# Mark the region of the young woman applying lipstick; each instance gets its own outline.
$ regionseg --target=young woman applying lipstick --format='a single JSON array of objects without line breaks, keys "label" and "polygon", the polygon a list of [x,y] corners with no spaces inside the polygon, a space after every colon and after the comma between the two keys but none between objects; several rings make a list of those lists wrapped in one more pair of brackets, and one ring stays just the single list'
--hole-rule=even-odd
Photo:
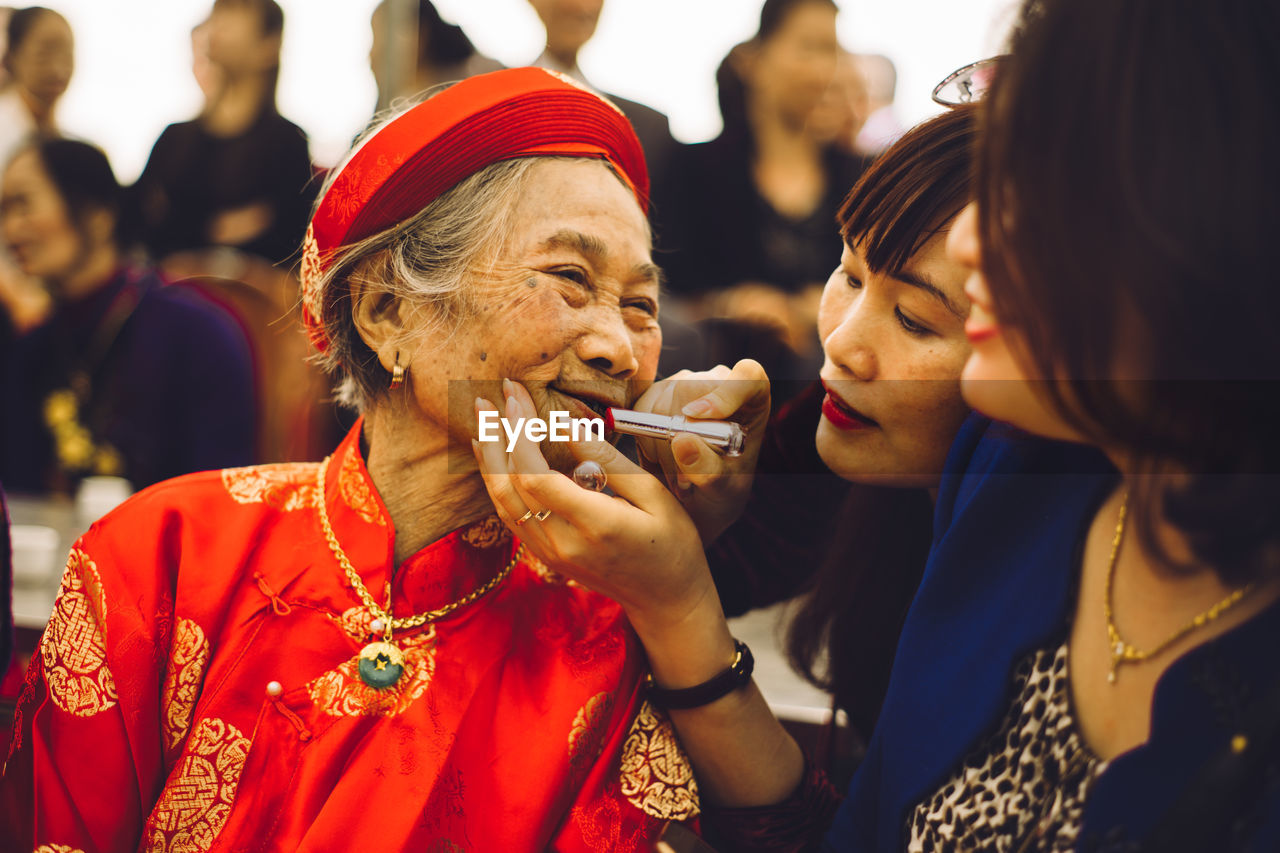
[{"label": "young woman applying lipstick", "polygon": [[[964,269],[945,256],[946,232],[971,195],[970,164],[977,130],[974,109],[958,107],[913,129],[866,173],[850,194],[838,216],[843,252],[825,287],[818,324],[826,355],[822,378],[764,429],[769,407],[768,383],[752,361],[698,375],[680,373],[641,406],[657,411],[676,411],[679,404],[719,385],[718,405],[727,405],[746,425],[750,447],[739,459],[729,461],[689,435],[677,437],[660,458],[672,478],[703,487],[683,493],[684,507],[658,483],[606,448],[578,447],[609,469],[609,485],[624,501],[584,492],[566,481],[570,490],[536,497],[519,492],[531,482],[555,487],[552,477],[506,478],[505,471],[546,471],[536,446],[522,441],[509,459],[490,445],[480,458],[495,504],[524,541],[552,565],[623,602],[649,654],[657,684],[702,683],[735,656],[718,594],[689,519],[674,523],[689,510],[704,541],[710,541],[742,510],[748,478],[724,474],[750,471],[758,453],[762,473],[747,510],[748,519],[711,557],[725,571],[717,580],[730,612],[797,594],[821,565],[793,644],[796,658],[811,672],[831,639],[830,668],[820,676],[867,737],[884,693],[895,639],[928,553],[932,507],[928,489],[936,486],[947,449],[968,412],[960,396],[959,376],[969,349],[964,333]],[[803,757],[752,687],[703,708],[669,710],[696,764],[707,755],[700,781],[705,815],[716,806],[750,806],[776,802],[795,789],[804,770]],[[717,729],[744,719],[758,750],[747,756],[754,774],[721,757],[733,740],[717,739]],[[840,528],[860,532],[858,545],[824,557],[827,534]],[[509,387],[508,417],[522,417],[522,389]],[[553,511],[548,518],[516,524],[535,503]],[[727,849],[739,849],[741,838],[721,839]],[[679,648],[665,647],[666,637],[680,637]],[[825,799],[827,819],[836,800]],[[751,555],[750,569],[736,554]]]}]

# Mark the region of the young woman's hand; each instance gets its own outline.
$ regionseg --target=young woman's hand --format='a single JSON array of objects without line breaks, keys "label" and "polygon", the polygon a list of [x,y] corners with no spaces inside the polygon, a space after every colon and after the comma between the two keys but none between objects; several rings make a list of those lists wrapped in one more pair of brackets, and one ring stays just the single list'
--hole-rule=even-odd
[{"label": "young woman's hand", "polygon": [[[581,488],[571,478],[550,468],[536,443],[520,433],[510,454],[500,442],[473,443],[485,485],[501,518],[536,556],[553,570],[621,603],[637,630],[674,625],[703,609],[711,617],[721,611],[696,527],[677,499],[656,479],[604,441],[571,442],[571,450],[579,460],[592,460],[603,466],[612,495]],[[504,382],[505,403],[502,415],[508,419],[538,417],[528,392],[518,383]],[[477,412],[496,409],[489,401],[477,400]],[[525,514],[550,511],[541,521]]]},{"label": "young woman's hand", "polygon": [[740,457],[726,457],[694,435],[680,434],[671,442],[637,439],[641,461],[650,471],[660,472],[693,520],[705,545],[709,544],[740,515],[749,495],[771,405],[769,380],[760,364],[750,359],[740,361],[731,369],[723,365],[702,372],[681,371],[649,388],[636,403],[636,410],[670,415],[683,414],[692,419],[734,420],[746,430],[746,446]]}]

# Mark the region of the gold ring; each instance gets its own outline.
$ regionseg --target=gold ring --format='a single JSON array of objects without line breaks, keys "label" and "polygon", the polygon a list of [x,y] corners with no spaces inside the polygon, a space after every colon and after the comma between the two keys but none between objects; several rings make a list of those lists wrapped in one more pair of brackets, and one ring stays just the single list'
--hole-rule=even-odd
[{"label": "gold ring", "polygon": [[546,520],[552,513],[552,511],[548,509],[543,509],[534,515],[534,519],[540,522]]},{"label": "gold ring", "polygon": [[515,521],[515,523],[518,527],[535,516],[534,511],[530,509]]}]

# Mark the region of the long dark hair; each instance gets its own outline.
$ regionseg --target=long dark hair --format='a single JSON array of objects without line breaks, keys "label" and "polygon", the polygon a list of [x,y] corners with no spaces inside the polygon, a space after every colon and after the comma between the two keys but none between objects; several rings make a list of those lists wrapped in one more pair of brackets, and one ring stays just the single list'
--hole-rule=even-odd
[{"label": "long dark hair", "polygon": [[[1280,219],[1280,102],[1273,91],[1280,76],[1280,5],[1244,0],[1169,5],[1161,0],[1039,0],[1026,4],[1013,49],[994,80],[976,176],[984,269],[998,318],[1032,346],[1021,354],[1042,376],[1062,379],[1043,384],[1045,395],[1063,417],[1094,442],[1132,455],[1140,472],[1176,476],[1139,476],[1130,501],[1136,530],[1147,549],[1173,570],[1180,566],[1151,532],[1162,516],[1186,534],[1195,564],[1211,566],[1232,585],[1274,573],[1280,564],[1280,445],[1274,434],[1280,415],[1280,352],[1274,334],[1280,303],[1275,247]],[[1119,366],[1142,380],[1113,381]],[[1195,74],[1177,73],[1194,56]]]},{"label": "long dark hair", "polygon": [[[846,710],[855,729],[865,737],[873,729],[887,685],[897,640],[910,603],[919,584],[931,542],[932,500],[925,489],[854,486],[837,516],[836,536],[790,627],[786,648],[793,667],[812,683],[833,693],[837,706]],[[864,173],[843,204],[837,219],[844,241],[861,249],[874,271],[900,269],[929,239],[947,227],[972,195],[971,162],[978,131],[976,107],[960,107],[944,113],[911,129]]]}]

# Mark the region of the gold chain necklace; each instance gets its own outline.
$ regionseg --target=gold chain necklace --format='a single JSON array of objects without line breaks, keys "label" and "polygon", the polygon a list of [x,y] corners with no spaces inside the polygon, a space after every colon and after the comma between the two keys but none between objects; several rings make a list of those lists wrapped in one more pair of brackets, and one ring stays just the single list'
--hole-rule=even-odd
[{"label": "gold chain necklace", "polygon": [[384,639],[367,645],[361,650],[358,667],[359,675],[364,682],[374,689],[384,689],[393,685],[403,672],[404,656],[393,640],[394,631],[415,628],[436,621],[481,598],[502,583],[521,559],[524,547],[521,542],[509,561],[500,572],[488,581],[463,597],[442,607],[408,617],[395,618],[392,613],[389,583],[387,604],[384,609],[376,602],[339,544],[328,517],[325,493],[326,473],[332,457],[327,457],[319,467],[316,488],[316,501],[319,518],[328,546],[358,597],[374,618],[371,626],[376,634],[380,629],[384,634]]},{"label": "gold chain necklace", "polygon": [[1123,663],[1141,662],[1155,656],[1189,633],[1212,622],[1251,592],[1255,586],[1251,583],[1233,591],[1226,597],[1194,617],[1162,642],[1148,650],[1139,649],[1123,640],[1114,622],[1112,606],[1112,591],[1118,554],[1125,530],[1128,496],[1127,492],[1121,506],[1112,546],[1106,578],[1104,597],[1104,612],[1108,637],[1110,660],[1108,682],[1112,684],[1116,683],[1118,666]]}]

